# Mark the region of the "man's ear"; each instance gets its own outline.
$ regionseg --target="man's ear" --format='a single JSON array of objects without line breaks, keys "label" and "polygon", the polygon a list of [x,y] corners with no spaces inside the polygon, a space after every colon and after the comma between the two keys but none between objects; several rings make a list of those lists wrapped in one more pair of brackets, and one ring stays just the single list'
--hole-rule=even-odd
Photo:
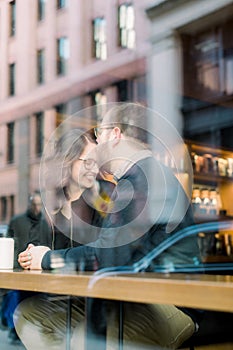
[{"label": "man's ear", "polygon": [[117,139],[121,139],[122,135],[121,130],[119,127],[114,127],[113,132],[114,138]]}]

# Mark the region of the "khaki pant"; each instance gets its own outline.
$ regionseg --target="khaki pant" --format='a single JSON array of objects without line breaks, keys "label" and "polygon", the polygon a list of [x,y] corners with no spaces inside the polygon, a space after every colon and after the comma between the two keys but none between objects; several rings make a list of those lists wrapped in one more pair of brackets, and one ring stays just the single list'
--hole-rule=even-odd
[{"label": "khaki pant", "polygon": [[[166,349],[176,349],[187,339],[192,335],[195,329],[195,325],[190,317],[172,305],[143,304],[137,303],[124,303],[124,350]],[[63,297],[51,297],[43,295],[39,295],[24,300],[17,308],[14,315],[14,321],[16,330],[27,350],[39,350],[43,349],[60,350],[66,350],[66,332],[67,300]],[[84,350],[84,346],[85,302],[83,298],[76,298],[72,306],[71,329],[71,350]],[[118,319],[117,314],[113,309],[108,312],[107,327],[107,350],[113,350],[117,349],[118,343]],[[96,347],[94,343],[93,349]]]}]

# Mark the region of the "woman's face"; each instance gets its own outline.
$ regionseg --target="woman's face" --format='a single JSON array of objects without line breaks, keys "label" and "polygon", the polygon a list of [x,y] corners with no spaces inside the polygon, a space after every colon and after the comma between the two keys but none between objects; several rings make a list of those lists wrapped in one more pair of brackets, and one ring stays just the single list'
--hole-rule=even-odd
[{"label": "woman's face", "polygon": [[80,189],[84,189],[92,187],[95,181],[97,174],[99,170],[96,161],[96,146],[94,143],[88,142],[84,150],[77,160],[73,163],[71,171],[71,177],[73,182],[79,185]]}]

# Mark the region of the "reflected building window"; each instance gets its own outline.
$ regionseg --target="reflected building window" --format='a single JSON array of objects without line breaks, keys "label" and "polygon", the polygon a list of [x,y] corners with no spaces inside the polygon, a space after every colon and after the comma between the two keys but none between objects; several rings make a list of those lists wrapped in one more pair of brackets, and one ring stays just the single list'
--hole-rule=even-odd
[{"label": "reflected building window", "polygon": [[16,32],[16,2],[17,1],[13,0],[9,2],[10,12],[10,36],[14,36]]},{"label": "reflected building window", "polygon": [[39,84],[43,84],[44,82],[44,78],[45,60],[45,51],[44,49],[41,49],[37,50],[37,83]]},{"label": "reflected building window", "polygon": [[56,106],[55,107],[56,115],[56,119],[55,123],[56,128],[65,120],[66,110],[66,105],[64,104],[60,104]]},{"label": "reflected building window", "polygon": [[14,122],[12,122],[7,124],[7,163],[13,163],[14,161],[14,142],[15,126]]},{"label": "reflected building window", "polygon": [[5,221],[7,218],[7,197],[3,196],[0,198],[1,210],[1,221]]},{"label": "reflected building window", "polygon": [[13,63],[9,65],[9,96],[14,96],[15,94],[15,77],[16,67],[15,63]]},{"label": "reflected building window", "polygon": [[129,3],[126,3],[119,6],[118,14],[119,30],[119,45],[124,48],[134,49],[135,47],[136,40],[135,25],[135,16],[134,9],[133,5]]},{"label": "reflected building window", "polygon": [[233,22],[232,20],[219,27],[211,28],[210,30],[193,35],[184,34],[182,37],[184,50],[183,49],[184,60],[184,92],[186,96],[192,96],[199,99],[203,97],[219,97],[233,94],[233,40],[232,38]]},{"label": "reflected building window", "polygon": [[35,115],[35,136],[35,152],[37,157],[40,157],[43,151],[44,139],[44,113],[42,112],[40,112]]},{"label": "reflected building window", "polygon": [[57,0],[57,9],[61,9],[66,7],[67,5],[67,0]]},{"label": "reflected building window", "polygon": [[198,85],[206,91],[215,92],[221,92],[221,74],[220,59],[222,55],[222,49],[220,43],[220,34],[217,30],[213,32],[207,33],[197,37],[197,41],[194,47],[196,58],[197,81]]},{"label": "reflected building window", "polygon": [[227,56],[225,62],[225,67],[226,85],[226,94],[229,95],[233,94],[233,53],[232,51],[231,55]]},{"label": "reflected building window", "polygon": [[94,93],[94,103],[97,107],[96,106],[97,119],[100,120],[102,119],[104,115],[107,111],[106,102],[107,104],[107,96],[103,93],[101,91],[97,91],[99,92]]},{"label": "reflected building window", "polygon": [[69,57],[69,42],[68,38],[64,37],[60,37],[62,38],[57,39],[57,75],[65,75],[67,71],[67,64]]},{"label": "reflected building window", "polygon": [[9,198],[9,214],[11,218],[15,213],[14,211],[15,201],[15,197],[14,195],[10,195]]},{"label": "reflected building window", "polygon": [[14,209],[15,201],[15,196],[13,195],[9,195],[11,196],[4,196],[0,197],[0,221],[3,222],[7,222],[15,213]]},{"label": "reflected building window", "polygon": [[93,57],[100,60],[106,60],[107,58],[107,48],[106,29],[106,22],[105,18],[101,17],[100,17],[93,19]]},{"label": "reflected building window", "polygon": [[38,5],[37,3],[38,9],[38,21],[40,21],[44,19],[45,17],[45,0],[38,0]]}]

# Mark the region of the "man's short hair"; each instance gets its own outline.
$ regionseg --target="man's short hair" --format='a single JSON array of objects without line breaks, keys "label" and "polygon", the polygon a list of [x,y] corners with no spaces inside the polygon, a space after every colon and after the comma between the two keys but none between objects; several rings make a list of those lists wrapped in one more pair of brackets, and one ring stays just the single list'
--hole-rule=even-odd
[{"label": "man's short hair", "polygon": [[147,109],[143,106],[139,104],[133,103],[120,103],[111,108],[107,113],[105,117],[106,125],[109,126],[115,126],[119,127],[124,135],[138,140],[144,143],[148,144],[147,119]]}]

